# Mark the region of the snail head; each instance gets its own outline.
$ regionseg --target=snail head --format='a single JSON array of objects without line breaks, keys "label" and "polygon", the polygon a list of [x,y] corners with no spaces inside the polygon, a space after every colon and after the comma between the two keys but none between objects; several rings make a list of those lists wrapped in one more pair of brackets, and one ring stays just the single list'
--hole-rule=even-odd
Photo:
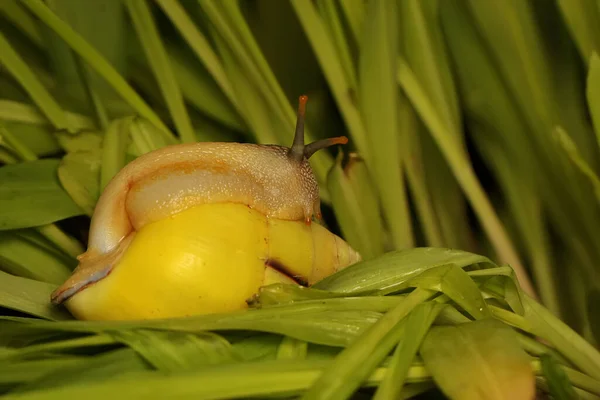
[{"label": "snail head", "polygon": [[308,99],[306,95],[299,96],[299,101],[295,134],[293,144],[288,153],[290,158],[298,162],[301,162],[305,159],[309,159],[315,152],[328,147],[339,144],[346,144],[348,141],[347,137],[343,136],[324,139],[316,141],[306,145],[304,143],[304,130],[306,106]]}]

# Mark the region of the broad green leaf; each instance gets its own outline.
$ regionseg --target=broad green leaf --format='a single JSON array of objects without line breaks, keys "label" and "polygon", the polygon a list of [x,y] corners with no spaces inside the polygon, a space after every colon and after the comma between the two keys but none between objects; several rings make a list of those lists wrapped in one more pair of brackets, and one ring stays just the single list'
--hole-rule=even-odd
[{"label": "broad green leaf", "polygon": [[73,129],[69,124],[62,109],[35,75],[26,63],[12,47],[4,35],[0,32],[0,54],[2,54],[0,60],[8,70],[23,87],[31,97],[36,104],[57,129]]},{"label": "broad green leaf", "polygon": [[487,319],[454,326],[436,327],[432,328],[423,341],[420,352],[426,367],[432,374],[434,380],[446,396],[455,399],[519,399],[528,400],[534,397],[534,376],[529,358],[519,345],[514,330],[492,319]]},{"label": "broad green leaf", "polygon": [[492,264],[488,258],[475,254],[457,250],[434,248],[416,248],[387,253],[375,259],[361,262],[348,267],[314,284],[313,288],[343,293],[357,293],[384,290],[392,286],[400,285],[428,269],[445,265],[452,264],[463,267],[475,264]]},{"label": "broad green leaf", "polygon": [[0,271],[0,306],[3,307],[35,316],[51,320],[68,320],[73,318],[65,310],[55,306],[50,303],[50,294],[56,289],[56,285],[24,278],[17,277]]},{"label": "broad green leaf", "polygon": [[302,400],[317,399],[327,399],[348,398],[359,388],[361,384],[376,368],[399,341],[406,333],[406,323],[405,317],[416,307],[426,301],[436,293],[421,289],[417,289],[407,296],[403,302],[385,314],[333,360],[331,364],[320,376],[307,392],[302,395]]},{"label": "broad green leaf", "polygon": [[63,157],[57,171],[60,182],[63,187],[73,200],[88,216],[92,215],[97,201],[100,195],[100,180],[101,160],[102,154],[100,150],[96,149],[91,151],[79,151],[69,153]]},{"label": "broad green leaf", "polygon": [[32,230],[17,230],[13,231],[4,231],[0,232],[0,269],[13,275],[58,285],[63,283],[69,276],[75,266],[74,260],[66,257],[52,245],[46,242]]},{"label": "broad green leaf", "polygon": [[406,376],[426,334],[439,313],[445,307],[434,302],[427,302],[419,305],[409,314],[406,320],[404,337],[400,341],[388,366],[388,370],[384,379],[377,390],[374,397],[375,400],[398,398],[404,386]]},{"label": "broad green leaf", "polygon": [[116,339],[134,350],[154,367],[160,371],[169,372],[192,370],[204,366],[236,361],[231,345],[221,336],[208,332],[197,334],[174,332],[158,332],[147,330],[136,330],[132,331],[118,331],[111,333]]},{"label": "broad green leaf", "polygon": [[382,2],[376,1],[369,4],[365,21],[359,61],[359,73],[358,102],[368,136],[368,153],[363,155],[378,191],[384,216],[391,234],[393,249],[409,248],[414,246],[413,232],[406,194],[399,140],[398,101],[398,90],[395,83],[398,31],[396,2],[392,1]]},{"label": "broad green leaf", "polygon": [[76,205],[59,183],[57,175],[59,160],[53,159],[46,159],[37,161],[5,166],[0,168],[0,212],[0,230],[15,229],[44,225],[67,218],[83,214],[83,210]]},{"label": "broad green leaf", "polygon": [[360,253],[363,259],[367,260],[383,254],[385,242],[383,223],[381,218],[379,202],[366,165],[356,154],[351,154],[346,166],[342,166],[342,153],[340,152],[334,165],[328,175],[327,184],[335,214],[345,239],[350,245]]},{"label": "broad green leaf", "polygon": [[166,102],[172,118],[182,141],[188,143],[195,142],[195,135],[183,99],[181,92],[173,71],[170,61],[146,0],[127,0],[126,4],[138,37],[145,51],[146,58],[152,69]]},{"label": "broad green leaf", "polygon": [[550,392],[554,399],[559,400],[566,400],[575,399],[578,397],[568,377],[561,368],[558,363],[551,355],[545,354],[540,359],[543,373],[549,386]]}]

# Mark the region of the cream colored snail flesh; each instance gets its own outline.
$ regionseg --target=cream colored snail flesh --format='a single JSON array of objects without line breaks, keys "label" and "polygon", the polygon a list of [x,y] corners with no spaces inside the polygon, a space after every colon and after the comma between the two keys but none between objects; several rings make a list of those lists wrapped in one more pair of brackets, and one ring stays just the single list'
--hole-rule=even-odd
[{"label": "cream colored snail flesh", "polygon": [[131,162],[116,175],[101,194],[92,218],[88,248],[71,277],[52,294],[52,303],[65,305],[77,319],[113,320],[163,318],[232,311],[247,307],[246,301],[254,295],[261,286],[277,282],[310,284],[360,260],[360,256],[344,241],[318,224],[311,223],[313,216],[321,218],[318,185],[307,159],[319,149],[348,142],[345,137],[327,139],[304,145],[304,115],[307,97],[301,96],[293,147],[231,143],[198,143],[169,146],[144,155]]}]

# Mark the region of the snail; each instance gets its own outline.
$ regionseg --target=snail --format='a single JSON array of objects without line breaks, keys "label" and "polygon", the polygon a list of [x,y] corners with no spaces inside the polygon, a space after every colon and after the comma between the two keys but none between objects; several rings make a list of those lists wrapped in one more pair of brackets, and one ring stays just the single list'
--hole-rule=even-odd
[{"label": "snail", "polygon": [[247,302],[262,286],[278,282],[309,285],[361,259],[359,254],[342,239],[317,223],[312,223],[313,217],[321,220],[319,189],[308,160],[316,151],[334,145],[347,143],[347,137],[335,137],[304,145],[304,119],[307,97],[300,96],[294,144],[289,148],[285,146],[210,142],[171,145],[140,156],[121,169],[101,193],[92,217],[87,251],[78,257],[79,264],[70,277],[51,294],[52,304],[63,304],[79,320],[115,320],[164,318],[233,311],[247,307]]}]

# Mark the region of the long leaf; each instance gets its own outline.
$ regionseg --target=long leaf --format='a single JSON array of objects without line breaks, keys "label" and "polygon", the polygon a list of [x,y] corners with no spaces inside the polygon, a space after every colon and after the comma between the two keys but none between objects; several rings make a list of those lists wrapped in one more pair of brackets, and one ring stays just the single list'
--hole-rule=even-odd
[{"label": "long leaf", "polygon": [[42,160],[6,166],[0,168],[0,212],[0,230],[14,229],[39,226],[82,214],[83,210],[77,206],[61,186],[58,180],[57,171],[59,160],[53,159]]}]

